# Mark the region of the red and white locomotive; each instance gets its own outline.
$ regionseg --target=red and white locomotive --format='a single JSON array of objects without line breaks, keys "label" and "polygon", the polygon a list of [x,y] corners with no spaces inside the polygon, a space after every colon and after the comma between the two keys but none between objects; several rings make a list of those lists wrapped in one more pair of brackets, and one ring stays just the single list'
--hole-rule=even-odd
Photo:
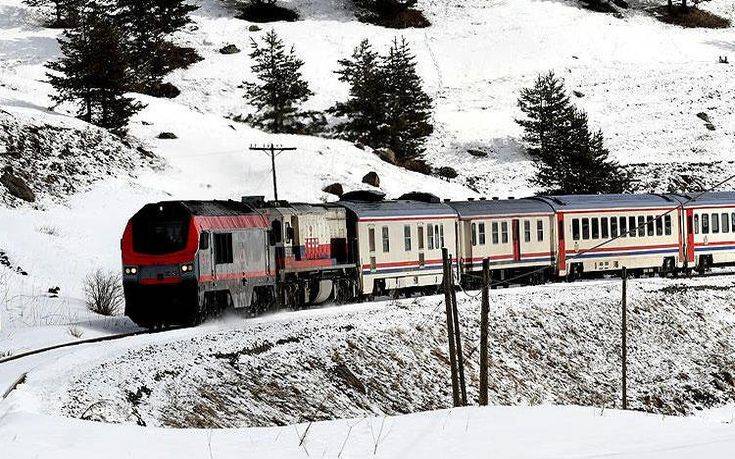
[{"label": "red and white locomotive", "polygon": [[485,258],[489,258],[493,280],[501,281],[522,275],[525,282],[536,283],[562,278],[572,280],[584,275],[616,273],[623,267],[634,273],[678,273],[735,263],[735,193],[554,196],[499,200],[444,201],[425,193],[411,193],[393,201],[369,192],[354,192],[331,204],[299,204],[248,197],[240,201],[173,201],[148,204],[131,218],[122,237],[123,280],[127,315],[141,326],[200,323],[208,314],[230,307],[256,312],[276,306],[299,307],[329,300],[348,301],[394,292],[430,293],[442,283],[441,252],[446,247],[454,258],[453,268],[461,281],[470,285]]}]

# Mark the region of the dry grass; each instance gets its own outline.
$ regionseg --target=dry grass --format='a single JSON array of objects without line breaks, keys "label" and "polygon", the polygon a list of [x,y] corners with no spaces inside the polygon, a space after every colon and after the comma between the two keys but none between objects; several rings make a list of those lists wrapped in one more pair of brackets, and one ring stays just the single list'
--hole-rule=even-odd
[{"label": "dry grass", "polygon": [[710,12],[693,7],[683,9],[679,4],[670,10],[667,6],[662,6],[655,9],[653,14],[661,21],[670,24],[676,25],[687,28],[728,28],[731,24],[729,20]]}]

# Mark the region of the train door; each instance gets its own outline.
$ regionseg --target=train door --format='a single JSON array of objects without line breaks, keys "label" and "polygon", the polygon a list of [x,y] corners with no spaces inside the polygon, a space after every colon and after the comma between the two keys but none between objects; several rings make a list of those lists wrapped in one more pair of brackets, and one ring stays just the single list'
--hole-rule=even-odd
[{"label": "train door", "polygon": [[521,256],[520,233],[520,221],[517,219],[512,219],[512,232],[513,254],[513,261],[520,261]]},{"label": "train door", "polygon": [[694,236],[693,209],[686,209],[686,259],[688,264],[693,264],[695,260],[694,245]]},{"label": "train door", "polygon": [[205,279],[213,279],[214,277],[213,249],[211,245],[211,239],[210,232],[206,231],[202,231],[200,234],[199,245],[199,275]]}]

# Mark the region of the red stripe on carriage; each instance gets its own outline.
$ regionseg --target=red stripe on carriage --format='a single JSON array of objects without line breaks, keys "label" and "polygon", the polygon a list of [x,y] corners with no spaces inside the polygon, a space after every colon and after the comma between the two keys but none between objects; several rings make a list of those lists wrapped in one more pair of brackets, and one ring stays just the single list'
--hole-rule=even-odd
[{"label": "red stripe on carriage", "polygon": [[222,273],[214,275],[203,275],[199,276],[199,282],[208,282],[224,280],[240,279],[244,279],[261,277],[265,277],[269,276],[269,273],[265,271],[254,271],[250,272],[241,273],[243,272],[231,273]]},{"label": "red stripe on carriage", "polygon": [[621,251],[638,250],[649,249],[672,248],[678,248],[680,244],[658,244],[656,245],[628,246],[622,247],[602,247],[591,249],[574,249],[565,251],[568,254],[575,254],[580,252],[589,253],[601,252],[616,251]]},{"label": "red stripe on carriage", "polygon": [[204,230],[215,229],[227,229],[250,228],[269,228],[268,220],[264,217],[260,215],[238,215],[236,216],[193,216],[192,218],[197,227]]}]

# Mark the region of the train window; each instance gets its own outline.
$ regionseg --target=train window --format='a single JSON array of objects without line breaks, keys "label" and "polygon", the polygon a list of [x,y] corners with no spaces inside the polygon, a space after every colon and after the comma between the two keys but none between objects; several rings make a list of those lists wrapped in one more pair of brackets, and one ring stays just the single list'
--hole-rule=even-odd
[{"label": "train window", "polygon": [[387,226],[383,226],[382,229],[382,249],[384,253],[386,253],[390,251],[389,231],[389,227]]},{"label": "train window", "polygon": [[663,235],[663,218],[659,216],[660,217],[657,217],[655,221],[656,231],[656,235],[659,236]]},{"label": "train window", "polygon": [[528,220],[524,220],[524,241],[526,242],[530,242],[531,240],[531,228],[530,221]]},{"label": "train window", "polygon": [[597,239],[600,237],[599,224],[599,219],[597,218],[592,218],[591,220],[592,234],[592,239]]},{"label": "train window", "polygon": [[486,244],[486,238],[485,223],[479,223],[478,228],[478,242],[481,246]]},{"label": "train window", "polygon": [[647,216],[646,219],[647,235],[650,236],[654,236],[655,232],[654,217],[652,216]]},{"label": "train window", "polygon": [[645,237],[646,233],[646,221],[644,216],[638,216],[637,219],[637,227],[636,225],[637,233],[638,237]]},{"label": "train window", "polygon": [[418,226],[418,249],[423,251],[424,247],[424,227],[422,226]]},{"label": "train window", "polygon": [[721,227],[722,233],[729,233],[730,228],[729,221],[729,217],[727,213],[722,213],[721,216]]},{"label": "train window", "polygon": [[611,236],[614,238],[618,237],[618,218],[616,217],[611,217],[610,220],[610,226]]},{"label": "train window", "polygon": [[709,234],[710,230],[709,225],[709,214],[706,214],[706,213],[701,215],[701,224],[702,234]]},{"label": "train window", "polygon": [[204,231],[200,234],[199,243],[199,249],[201,250],[205,250],[209,249],[209,232]]},{"label": "train window", "polygon": [[734,233],[735,231],[735,213],[732,213],[731,216],[731,226],[733,230]]},{"label": "train window", "polygon": [[619,222],[620,236],[623,238],[630,236],[632,236],[628,231],[628,224],[627,226],[628,219],[625,217],[619,217]]},{"label": "train window", "polygon": [[[497,222],[492,222],[491,228],[492,236],[492,244],[497,244],[499,243],[499,239],[498,224]],[[735,212],[733,215],[735,216]]]},{"label": "train window", "polygon": [[590,230],[589,219],[587,218],[583,218],[582,221],[582,238],[587,241],[590,237]]},{"label": "train window", "polygon": [[508,225],[507,221],[503,221],[502,223],[501,221],[501,239],[503,244],[508,243]]},{"label": "train window", "polygon": [[404,225],[404,247],[405,251],[411,251],[412,247],[411,232],[411,226],[409,225]]},{"label": "train window", "polygon": [[575,241],[580,239],[580,224],[579,219],[576,218],[572,220],[572,237]]},{"label": "train window", "polygon": [[664,231],[667,236],[672,234],[672,219],[671,215],[668,214],[664,216]]},{"label": "train window", "polygon": [[694,215],[694,234],[699,234],[700,230],[699,219],[699,215]]},{"label": "train window", "polygon": [[711,230],[712,234],[719,233],[719,218],[718,214],[714,213],[711,216]]},{"label": "train window", "polygon": [[434,248],[434,226],[430,224],[427,227],[428,250],[433,250]]},{"label": "train window", "polygon": [[444,234],[444,228],[443,224],[441,225],[436,225],[435,231],[435,235],[436,233],[438,239],[437,244],[437,248],[443,248],[445,247]]},{"label": "train window", "polygon": [[476,246],[477,244],[477,230],[476,223],[472,223],[471,226],[471,244],[472,246]]},{"label": "train window", "polygon": [[543,221],[541,220],[537,220],[537,241],[541,242],[542,241],[544,240],[544,236]]},{"label": "train window", "polygon": [[609,233],[608,218],[603,216],[600,220],[601,237],[606,240],[609,236]]},{"label": "train window", "polygon": [[373,228],[369,228],[368,231],[369,251],[371,252],[375,252],[376,248],[375,237],[375,229]]},{"label": "train window", "polygon": [[225,264],[232,263],[233,261],[232,234],[230,233],[214,233],[214,246],[215,264]]}]

